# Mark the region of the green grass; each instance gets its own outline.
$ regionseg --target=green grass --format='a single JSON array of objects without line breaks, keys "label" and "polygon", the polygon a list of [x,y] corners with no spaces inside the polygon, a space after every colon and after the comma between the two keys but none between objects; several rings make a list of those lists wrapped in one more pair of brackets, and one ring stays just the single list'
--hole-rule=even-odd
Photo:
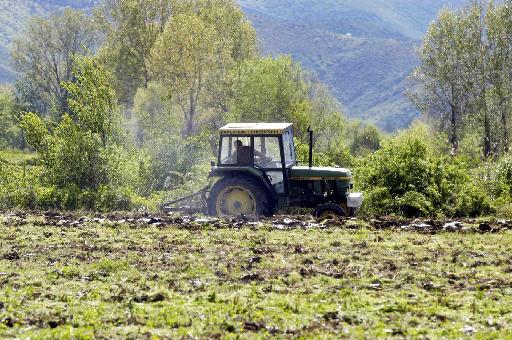
[{"label": "green grass", "polygon": [[80,227],[50,225],[43,217],[29,216],[23,220],[3,219],[0,236],[0,338],[76,338],[203,337],[267,337],[271,335],[287,338],[306,337],[338,338],[343,337],[369,338],[382,337],[464,337],[473,334],[482,339],[511,337],[512,307],[511,264],[512,232],[506,231],[495,234],[469,234],[441,233],[434,235],[405,232],[338,228],[282,231],[265,226],[236,229],[190,224],[186,229],[176,225],[163,227],[87,222]]},{"label": "green grass", "polygon": [[0,150],[0,159],[2,159],[14,165],[32,164],[37,158],[37,154],[33,152],[17,150]]}]

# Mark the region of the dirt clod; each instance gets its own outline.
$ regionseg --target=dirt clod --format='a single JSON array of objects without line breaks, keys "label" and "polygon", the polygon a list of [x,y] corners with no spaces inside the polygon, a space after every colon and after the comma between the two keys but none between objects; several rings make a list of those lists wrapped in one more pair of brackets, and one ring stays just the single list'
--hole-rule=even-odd
[{"label": "dirt clod", "polygon": [[489,223],[484,223],[486,222],[482,223],[481,223],[478,228],[481,232],[489,232],[493,231],[493,229]]},{"label": "dirt clod", "polygon": [[256,256],[251,258],[250,257],[249,262],[251,264],[260,263],[261,261],[261,256]]},{"label": "dirt clod", "polygon": [[301,245],[296,245],[294,249],[295,251],[295,253],[300,254],[304,254],[308,252],[306,248],[305,248]]},{"label": "dirt clod", "polygon": [[148,302],[151,303],[164,301],[166,298],[167,297],[163,294],[159,292],[158,293],[150,294],[145,294],[138,296],[137,295],[134,299],[134,301],[140,303],[144,302]]},{"label": "dirt clod", "polygon": [[323,315],[323,318],[328,321],[337,320],[341,319],[340,318],[338,312],[334,311],[330,311],[332,312],[328,312]]},{"label": "dirt clod", "polygon": [[251,274],[247,274],[241,277],[241,280],[245,282],[258,281],[264,281],[264,278],[258,273],[249,273]]},{"label": "dirt clod", "polygon": [[312,260],[308,258],[307,258],[303,260],[303,264],[306,265],[312,265],[314,263],[313,260]]},{"label": "dirt clod", "polygon": [[12,250],[8,252],[3,254],[2,257],[2,259],[9,260],[19,260],[21,257],[19,253],[15,250]]},{"label": "dirt clod", "polygon": [[266,328],[265,324],[261,322],[245,322],[243,327],[245,331],[251,331],[256,332]]},{"label": "dirt clod", "polygon": [[53,329],[53,328],[57,328],[58,326],[62,324],[62,322],[53,320],[48,322],[49,327]]},{"label": "dirt clod", "polygon": [[306,277],[310,275],[310,271],[306,268],[302,267],[299,272],[301,276]]},{"label": "dirt clod", "polygon": [[14,327],[15,322],[16,321],[9,317],[8,317],[1,319],[1,323],[2,323],[6,326],[10,328]]}]

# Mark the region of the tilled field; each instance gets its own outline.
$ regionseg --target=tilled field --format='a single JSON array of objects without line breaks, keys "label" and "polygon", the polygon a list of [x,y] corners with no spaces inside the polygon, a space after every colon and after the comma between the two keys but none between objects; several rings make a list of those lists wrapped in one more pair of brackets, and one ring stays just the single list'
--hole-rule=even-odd
[{"label": "tilled field", "polygon": [[70,214],[3,213],[0,218],[0,337],[33,338],[131,338],[158,337],[168,338],[263,337],[273,336],[284,338],[309,337],[451,337],[512,338],[512,221],[482,220],[445,221],[380,219],[376,220],[332,220],[318,221],[306,216],[281,216],[266,220],[226,220],[184,216],[106,215],[86,216]]}]

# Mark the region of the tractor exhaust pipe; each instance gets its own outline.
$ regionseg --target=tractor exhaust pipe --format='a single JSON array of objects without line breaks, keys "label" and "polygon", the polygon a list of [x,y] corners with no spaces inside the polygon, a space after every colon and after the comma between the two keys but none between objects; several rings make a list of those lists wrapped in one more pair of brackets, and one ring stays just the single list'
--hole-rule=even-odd
[{"label": "tractor exhaust pipe", "polygon": [[309,168],[312,168],[313,166],[313,130],[311,130],[311,126],[309,126],[307,130],[307,131],[309,134]]}]

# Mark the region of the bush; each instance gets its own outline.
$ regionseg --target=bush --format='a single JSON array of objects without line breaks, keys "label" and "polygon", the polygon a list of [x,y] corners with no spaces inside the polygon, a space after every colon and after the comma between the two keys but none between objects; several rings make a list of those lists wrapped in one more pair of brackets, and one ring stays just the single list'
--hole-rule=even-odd
[{"label": "bush", "polygon": [[506,204],[497,208],[497,216],[501,218],[503,218],[512,219],[512,204]]},{"label": "bush", "polygon": [[[313,153],[313,165],[316,166],[350,167],[353,163],[353,157],[350,152],[347,148],[343,146],[339,146],[338,148],[334,148],[325,152],[318,151],[315,147]],[[309,159],[309,144],[300,142],[300,140],[296,139],[294,141],[297,155],[296,155],[300,165],[308,165]]]},{"label": "bush", "polygon": [[458,216],[475,216],[491,212],[491,203],[484,190],[478,187],[474,178],[469,175],[469,169],[467,164],[463,159],[443,156],[435,156],[430,150],[428,145],[419,137],[403,135],[384,144],[383,148],[373,154],[360,158],[355,169],[355,177],[361,189],[367,193],[363,211],[371,215],[396,214],[407,216],[433,216],[437,215]]},{"label": "bush", "polygon": [[512,203],[512,153],[495,162],[491,162],[481,167],[479,170],[480,177],[483,179],[481,185],[485,187],[498,206],[504,205]]},{"label": "bush", "polygon": [[13,148],[22,146],[21,131],[18,124],[19,122],[19,118],[17,114],[17,109],[14,96],[11,88],[1,85],[0,86],[0,147],[4,148],[9,147]]},{"label": "bush", "polygon": [[142,174],[138,171],[138,158],[136,153],[131,153],[127,148],[119,146],[122,141],[115,96],[108,73],[92,58],[86,57],[76,61],[76,66],[73,71],[76,79],[75,83],[66,83],[65,88],[70,92],[69,105],[73,111],[72,115],[64,114],[60,122],[55,127],[47,123],[35,113],[28,113],[22,119],[22,125],[28,144],[36,150],[42,164],[40,173],[33,185],[20,185],[17,169],[8,170],[13,174],[8,184],[16,187],[10,195],[8,191],[2,197],[2,205],[9,207],[17,206],[44,209],[58,209],[73,210],[80,209],[105,211],[116,210],[130,210],[135,207],[132,201],[134,188],[141,183],[139,179]]}]

